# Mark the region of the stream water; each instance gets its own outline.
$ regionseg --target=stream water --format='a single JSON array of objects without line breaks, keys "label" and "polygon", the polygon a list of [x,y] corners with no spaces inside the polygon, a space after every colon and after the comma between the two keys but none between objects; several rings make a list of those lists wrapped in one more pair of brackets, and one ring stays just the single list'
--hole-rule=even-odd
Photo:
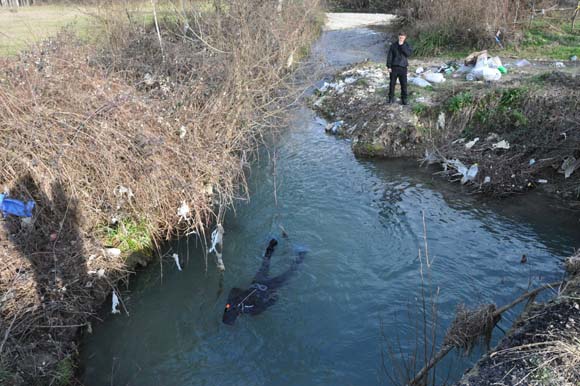
[{"label": "stream water", "polygon": [[[533,285],[561,278],[562,270],[559,259],[569,255],[580,240],[577,215],[554,208],[546,199],[536,196],[517,197],[499,202],[482,202],[459,192],[459,188],[433,177],[433,170],[419,169],[414,161],[368,161],[355,159],[347,142],[324,134],[324,123],[305,107],[295,110],[293,125],[278,141],[276,169],[265,157],[253,167],[249,179],[251,200],[240,204],[226,217],[224,247],[225,275],[220,275],[211,259],[206,273],[202,250],[194,239],[176,241],[171,247],[188,260],[180,273],[172,263],[165,263],[161,281],[159,265],[153,265],[136,276],[123,297],[131,315],[108,316],[83,339],[81,352],[82,380],[86,385],[359,385],[392,384],[382,367],[393,373],[416,349],[421,283],[418,249],[423,247],[423,213],[432,265],[429,277],[438,288],[438,331],[443,332],[450,324],[456,304],[507,303]],[[293,249],[298,245],[308,250],[304,263],[286,285],[279,290],[279,302],[257,317],[242,316],[233,327],[220,322],[228,291],[233,287],[247,288],[259,266],[269,237],[280,235],[279,224],[289,232],[289,240],[282,240],[272,259],[272,273],[284,271],[293,257]],[[324,33],[312,51],[328,61],[327,73],[338,67],[367,58],[382,61],[385,35],[366,29]],[[438,370],[441,379],[457,379],[465,368],[475,361],[481,352],[476,350],[470,357],[449,356]],[[515,316],[515,309],[499,325],[507,330]],[[392,355],[380,355],[389,346],[394,346]],[[522,253],[528,256],[528,264],[519,264]],[[503,333],[495,330],[494,343]]]}]

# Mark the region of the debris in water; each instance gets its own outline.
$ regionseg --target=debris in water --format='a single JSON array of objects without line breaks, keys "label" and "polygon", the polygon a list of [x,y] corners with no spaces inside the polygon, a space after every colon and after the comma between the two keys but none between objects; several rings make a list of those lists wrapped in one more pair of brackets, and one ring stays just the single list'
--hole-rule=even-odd
[{"label": "debris in water", "polygon": [[174,253],[173,254],[172,256],[174,260],[179,271],[182,271],[181,264],[180,266],[179,258],[178,254]]},{"label": "debris in water", "polygon": [[332,123],[328,124],[325,129],[326,132],[334,134],[337,134],[339,130],[342,126],[344,123],[344,121],[342,120]]},{"label": "debris in water", "polygon": [[[223,239],[224,230],[222,224],[218,223],[211,236],[212,240],[212,245],[208,253],[214,252],[216,256],[218,269],[221,271],[225,271],[225,266],[222,257]],[[218,245],[220,250],[218,252]]]},{"label": "debris in water", "polygon": [[112,299],[112,309],[111,313],[114,314],[119,314],[120,312],[119,308],[118,310],[119,304],[119,300],[115,290],[114,292],[113,290]]},{"label": "debris in water", "polygon": [[525,254],[523,254],[521,258],[521,259],[520,263],[523,264],[525,264],[527,262],[527,258]]}]

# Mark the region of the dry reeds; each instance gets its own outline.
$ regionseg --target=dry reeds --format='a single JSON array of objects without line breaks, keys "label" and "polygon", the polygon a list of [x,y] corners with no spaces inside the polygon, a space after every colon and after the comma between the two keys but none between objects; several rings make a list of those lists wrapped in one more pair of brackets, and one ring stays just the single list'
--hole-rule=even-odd
[{"label": "dry reeds", "polygon": [[[0,58],[0,188],[6,187],[13,197],[37,201],[35,216],[29,224],[10,218],[0,232],[3,248],[0,263],[0,367],[28,375],[27,382],[50,383],[53,366],[74,351],[73,339],[78,327],[87,325],[88,318],[129,268],[124,258],[105,254],[98,236],[99,227],[122,219],[144,223],[153,239],[159,240],[194,231],[203,238],[207,225],[219,221],[237,199],[246,197],[244,173],[262,137],[280,127],[286,110],[299,92],[291,83],[292,63],[317,34],[317,0],[285,3],[279,10],[276,3],[253,0],[231,0],[225,8],[216,6],[205,10],[158,4],[158,26],[134,22],[129,12],[102,12],[97,19],[103,35],[97,48],[80,42],[67,32],[14,59]],[[46,365],[38,366],[34,359],[39,352],[49,355]],[[23,370],[23,356],[33,368]]]}]

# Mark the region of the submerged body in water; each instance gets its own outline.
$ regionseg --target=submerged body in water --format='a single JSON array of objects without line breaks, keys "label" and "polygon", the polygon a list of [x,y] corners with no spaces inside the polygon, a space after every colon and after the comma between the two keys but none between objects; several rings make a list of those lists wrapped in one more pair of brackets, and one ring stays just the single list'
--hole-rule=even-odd
[{"label": "submerged body in water", "polygon": [[298,255],[289,268],[281,274],[272,278],[269,277],[270,260],[275,248],[278,243],[276,239],[271,239],[264,255],[261,267],[255,276],[250,287],[244,290],[236,287],[232,288],[229,293],[227,303],[224,310],[222,321],[226,324],[233,325],[238,316],[245,314],[254,315],[258,315],[274,304],[278,298],[276,289],[283,285],[292,275],[296,271],[298,266],[304,259],[306,251],[302,250],[298,251]]}]

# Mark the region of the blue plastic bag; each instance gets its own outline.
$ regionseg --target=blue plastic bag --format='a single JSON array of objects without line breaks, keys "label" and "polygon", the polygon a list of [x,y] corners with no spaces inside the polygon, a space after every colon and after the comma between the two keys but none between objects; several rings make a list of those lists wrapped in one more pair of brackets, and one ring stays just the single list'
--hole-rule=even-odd
[{"label": "blue plastic bag", "polygon": [[0,210],[4,216],[11,215],[22,217],[32,217],[32,211],[35,206],[35,202],[33,201],[24,202],[16,199],[5,198],[5,194],[0,194]]}]

